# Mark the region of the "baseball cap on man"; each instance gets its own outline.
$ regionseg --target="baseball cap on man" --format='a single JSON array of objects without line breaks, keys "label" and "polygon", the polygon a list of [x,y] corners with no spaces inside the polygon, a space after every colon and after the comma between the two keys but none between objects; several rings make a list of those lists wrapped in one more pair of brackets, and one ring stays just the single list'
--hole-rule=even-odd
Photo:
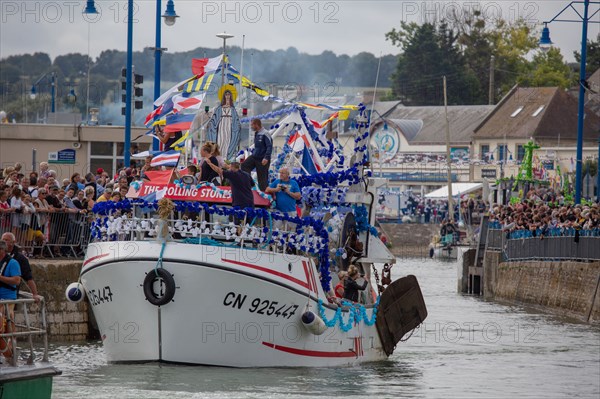
[{"label": "baseball cap on man", "polygon": [[103,168],[98,168],[96,172],[97,175],[99,175],[103,173],[104,173],[104,172]]}]

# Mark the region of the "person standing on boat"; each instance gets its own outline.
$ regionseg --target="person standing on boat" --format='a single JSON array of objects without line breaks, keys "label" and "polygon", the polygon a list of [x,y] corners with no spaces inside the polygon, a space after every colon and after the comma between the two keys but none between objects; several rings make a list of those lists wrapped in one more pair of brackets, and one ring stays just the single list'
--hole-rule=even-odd
[{"label": "person standing on boat", "polygon": [[345,271],[339,271],[338,276],[339,282],[335,285],[334,291],[335,297],[340,299],[344,298],[344,294],[345,290],[344,287],[346,279],[347,281],[348,273]]},{"label": "person standing on boat", "polygon": [[214,111],[208,125],[206,139],[215,143],[219,146],[220,150],[227,160],[234,159],[237,154],[241,133],[241,124],[236,110],[234,104],[237,96],[237,92],[234,86],[228,84],[221,87],[218,94],[219,94],[220,105]]},{"label": "person standing on boat", "polygon": [[[290,178],[290,173],[288,168],[282,167],[279,172],[280,178],[275,180],[265,191],[267,193],[276,196],[276,209],[290,217],[297,217],[296,202],[301,198],[301,194],[299,186],[295,180]],[[278,220],[274,222],[276,228],[281,228],[283,225],[283,221]]]},{"label": "person standing on boat", "polygon": [[359,274],[359,270],[355,265],[351,265],[348,269],[348,276],[345,281],[344,292],[344,299],[355,302],[358,302],[359,296],[359,291],[365,290],[368,284],[368,281],[364,280],[362,285],[360,285],[355,281],[359,278],[364,277]]},{"label": "person standing on boat", "polygon": [[[242,208],[254,208],[254,198],[252,190],[254,186],[254,182],[250,174],[240,169],[240,162],[232,162],[229,166],[229,170],[225,170],[213,163],[214,159],[212,157],[205,160],[205,163],[209,165],[214,171],[218,173],[221,179],[226,178],[228,179],[231,185],[232,206]],[[225,165],[224,168],[228,168]]]},{"label": "person standing on boat", "polygon": [[161,143],[163,144],[163,151],[169,151],[174,149],[170,147],[183,137],[183,131],[167,132],[164,131],[164,127],[160,125],[156,125],[156,135]]},{"label": "person standing on boat", "polygon": [[256,169],[259,188],[261,191],[265,191],[268,186],[268,175],[273,145],[272,139],[267,130],[262,127],[262,121],[256,118],[251,120],[251,129],[255,132],[254,143],[254,148],[252,154],[242,163],[242,170],[249,173],[254,169]]},{"label": "person standing on boat", "polygon": [[[17,299],[17,286],[21,280],[21,273],[19,263],[8,254],[6,241],[0,240],[0,333],[9,332],[14,331],[14,324],[10,327],[9,323],[14,323],[14,303],[12,304],[2,304],[2,300],[13,300]],[[12,350],[7,339],[0,338],[0,352],[7,359],[12,358]]]},{"label": "person standing on boat", "polygon": [[215,181],[219,176],[218,172],[212,169],[207,161],[208,160],[214,165],[219,165],[218,159],[212,155],[212,146],[207,143],[201,147],[200,154],[204,161],[201,166],[201,169],[199,181],[203,182],[207,182],[219,184],[221,182]]}]

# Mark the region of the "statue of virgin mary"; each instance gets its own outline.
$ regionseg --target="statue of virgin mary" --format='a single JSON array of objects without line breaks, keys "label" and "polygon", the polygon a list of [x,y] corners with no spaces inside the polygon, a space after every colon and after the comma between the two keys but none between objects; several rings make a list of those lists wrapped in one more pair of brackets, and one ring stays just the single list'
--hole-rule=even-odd
[{"label": "statue of virgin mary", "polygon": [[237,91],[233,85],[228,84],[223,86],[219,90],[219,95],[220,105],[216,107],[209,122],[206,136],[206,140],[217,143],[223,156],[227,160],[231,160],[236,157],[240,140],[241,130],[241,124],[236,110],[234,105],[237,95]]}]

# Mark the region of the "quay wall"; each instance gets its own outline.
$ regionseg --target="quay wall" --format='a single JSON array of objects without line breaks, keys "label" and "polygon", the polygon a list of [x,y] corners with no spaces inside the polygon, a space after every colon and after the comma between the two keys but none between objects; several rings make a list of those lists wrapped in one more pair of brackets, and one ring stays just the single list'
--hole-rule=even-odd
[{"label": "quay wall", "polygon": [[[49,341],[79,341],[90,338],[90,334],[93,330],[90,325],[92,318],[87,298],[79,303],[72,303],[66,300],[65,295],[66,288],[69,284],[78,280],[82,264],[82,260],[31,260],[32,273],[40,295],[44,297],[46,304],[46,314],[48,325]],[[28,290],[22,285],[22,290]]]},{"label": "quay wall", "polygon": [[429,245],[434,234],[439,234],[439,225],[437,224],[390,223],[383,223],[379,225],[392,244],[391,252],[396,256],[401,257],[429,257]]},{"label": "quay wall", "polygon": [[502,262],[501,252],[488,250],[485,254],[483,265],[484,269],[484,295],[486,299],[492,299],[512,301],[539,306],[545,309],[564,316],[571,317],[595,324],[600,323],[600,262],[554,261],[524,261]]}]

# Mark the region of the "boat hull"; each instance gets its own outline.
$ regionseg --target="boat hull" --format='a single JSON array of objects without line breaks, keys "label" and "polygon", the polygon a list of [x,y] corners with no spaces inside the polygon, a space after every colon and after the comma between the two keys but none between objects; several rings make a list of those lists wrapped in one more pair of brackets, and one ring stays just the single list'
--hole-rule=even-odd
[{"label": "boat hull", "polygon": [[[337,325],[316,336],[303,326],[301,316],[307,309],[319,315],[318,298],[325,299],[316,268],[309,258],[263,251],[176,243],[168,243],[164,249],[162,267],[172,275],[176,287],[172,301],[160,306],[152,305],[144,292],[143,283],[149,273],[154,273],[162,246],[154,242],[112,242],[91,244],[80,277],[99,327],[108,362],[131,362],[158,361],[238,367],[327,366],[352,365],[386,358],[375,325],[369,326],[363,321],[344,331]],[[324,306],[326,319],[334,319],[335,309]],[[157,282],[151,288],[156,292],[169,287],[159,287]],[[348,312],[343,312],[343,320],[348,321]],[[372,310],[367,309],[366,314],[371,317]]]},{"label": "boat hull", "polygon": [[50,364],[37,364],[39,365],[12,367],[4,367],[0,372],[0,399],[29,398],[50,399],[52,395],[53,376],[54,377],[62,373]]}]

